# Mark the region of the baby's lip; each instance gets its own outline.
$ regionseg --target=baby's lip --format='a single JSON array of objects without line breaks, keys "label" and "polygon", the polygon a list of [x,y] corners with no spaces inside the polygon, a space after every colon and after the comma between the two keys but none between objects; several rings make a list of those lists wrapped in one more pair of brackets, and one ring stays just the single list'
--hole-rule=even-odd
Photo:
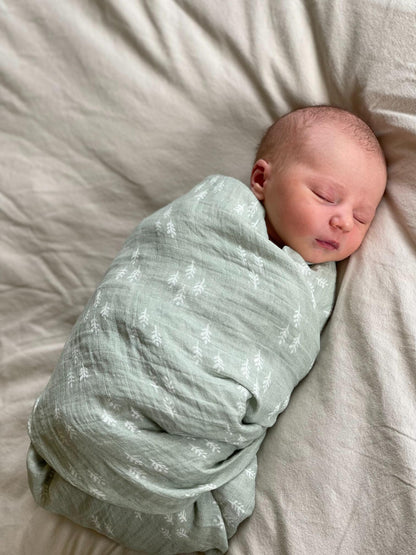
[{"label": "baby's lip", "polygon": [[336,250],[339,248],[339,244],[337,241],[326,239],[316,239],[316,241],[319,245],[321,247],[325,249],[332,250]]}]

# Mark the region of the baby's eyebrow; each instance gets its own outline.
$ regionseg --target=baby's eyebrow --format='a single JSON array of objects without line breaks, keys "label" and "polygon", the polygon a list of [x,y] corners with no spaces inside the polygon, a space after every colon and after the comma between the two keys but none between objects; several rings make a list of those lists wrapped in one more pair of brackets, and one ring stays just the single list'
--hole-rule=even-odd
[{"label": "baby's eyebrow", "polygon": [[331,188],[340,192],[344,192],[345,191],[347,187],[342,183],[333,179],[332,177],[328,176],[317,175],[316,178],[319,183],[324,186]]}]

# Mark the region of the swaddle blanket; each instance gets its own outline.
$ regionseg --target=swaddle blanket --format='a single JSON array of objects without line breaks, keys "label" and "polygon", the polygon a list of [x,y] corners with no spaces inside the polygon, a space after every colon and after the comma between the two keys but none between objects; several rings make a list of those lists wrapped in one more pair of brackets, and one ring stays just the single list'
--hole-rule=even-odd
[{"label": "swaddle blanket", "polygon": [[248,188],[236,179],[211,175],[186,195],[144,220],[134,231],[109,269],[72,331],[50,382],[36,403],[28,426],[32,444],[28,456],[29,479],[34,498],[42,506],[107,535],[130,548],[163,554],[198,551],[226,552],[230,535],[253,510],[257,451],[267,430],[286,406],[295,385],[308,373],[318,353],[321,331],[331,311],[334,296],[335,264],[309,265],[290,248],[279,248],[268,240],[263,207]]}]

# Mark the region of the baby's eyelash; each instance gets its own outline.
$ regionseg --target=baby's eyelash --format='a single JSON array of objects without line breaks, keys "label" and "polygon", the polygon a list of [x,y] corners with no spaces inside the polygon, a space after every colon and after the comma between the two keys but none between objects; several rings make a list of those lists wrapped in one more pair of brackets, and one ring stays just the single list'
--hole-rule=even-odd
[{"label": "baby's eyelash", "polygon": [[314,194],[319,198],[327,202],[332,203],[334,202],[331,198],[319,192],[315,191],[314,190]]},{"label": "baby's eyelash", "polygon": [[356,216],[354,216],[354,219],[360,223],[361,224],[365,225],[368,223],[362,219],[361,219]]}]

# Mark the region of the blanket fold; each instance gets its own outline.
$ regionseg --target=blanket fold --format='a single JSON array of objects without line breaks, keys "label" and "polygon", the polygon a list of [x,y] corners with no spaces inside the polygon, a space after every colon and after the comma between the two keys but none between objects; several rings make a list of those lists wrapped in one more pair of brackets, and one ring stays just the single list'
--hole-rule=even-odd
[{"label": "blanket fold", "polygon": [[212,175],[179,199],[144,220],[129,237],[75,325],[49,383],[35,404],[29,424],[31,447],[28,456],[29,479],[34,498],[42,506],[107,535],[130,548],[163,554],[198,551],[225,552],[236,527],[253,511],[257,453],[266,432],[286,405],[295,386],[310,371],[319,349],[321,331],[332,309],[335,281],[335,264],[309,265],[289,247],[279,248],[268,240],[263,207],[245,185],[235,179]]}]

